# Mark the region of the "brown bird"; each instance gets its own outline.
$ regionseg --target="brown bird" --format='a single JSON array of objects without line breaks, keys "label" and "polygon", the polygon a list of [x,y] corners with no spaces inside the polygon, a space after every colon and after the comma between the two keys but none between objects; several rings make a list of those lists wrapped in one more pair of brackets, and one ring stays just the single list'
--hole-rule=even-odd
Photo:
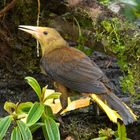
[{"label": "brown bird", "polygon": [[[45,72],[46,73],[51,76],[54,81],[58,89],[62,94],[60,100],[61,100],[62,108],[66,108],[67,104],[67,100],[69,89],[75,91],[79,93],[95,93],[90,96],[101,106],[101,107],[107,114],[110,118],[114,119],[114,116],[118,116],[115,118],[119,118],[122,119],[125,124],[131,123],[135,121],[136,117],[128,106],[121,101],[112,91],[112,88],[109,80],[101,70],[95,63],[91,61],[89,57],[79,50],[71,47],[70,48],[68,44],[55,29],[47,27],[24,26],[22,24],[19,28],[19,29],[31,34],[34,37],[38,40],[41,46],[42,54],[41,62],[41,66]],[[115,110],[116,111],[112,111],[111,108]]]}]

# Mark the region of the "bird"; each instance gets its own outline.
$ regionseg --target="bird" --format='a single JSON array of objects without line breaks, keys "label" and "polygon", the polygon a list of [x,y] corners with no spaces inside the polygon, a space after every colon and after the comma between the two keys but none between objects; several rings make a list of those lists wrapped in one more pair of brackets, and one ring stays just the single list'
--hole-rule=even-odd
[{"label": "bird", "polygon": [[[94,101],[99,105],[112,120],[113,122],[117,122],[117,119],[118,119],[122,120],[125,125],[132,123],[137,120],[137,117],[129,107],[119,98],[113,93],[113,89],[110,81],[107,77],[95,62],[91,61],[91,60],[86,54],[79,50],[73,47],[70,47],[68,43],[60,34],[56,29],[49,27],[43,27],[24,25],[19,25],[19,29],[30,34],[39,41],[41,48],[42,53],[42,57],[40,61],[41,69],[48,75],[52,78],[57,88],[62,94],[60,97],[61,104],[63,109],[67,108],[67,99],[70,91],[74,91],[82,95],[82,93],[86,94],[91,96]],[[115,116],[116,118],[114,121]]]}]

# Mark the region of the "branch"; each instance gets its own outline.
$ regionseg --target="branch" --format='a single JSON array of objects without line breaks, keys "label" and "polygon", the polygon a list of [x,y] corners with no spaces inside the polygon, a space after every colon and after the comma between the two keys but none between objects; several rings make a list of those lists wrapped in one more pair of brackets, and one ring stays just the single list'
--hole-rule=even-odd
[{"label": "branch", "polygon": [[0,11],[0,17],[4,16],[4,14],[10,10],[15,6],[16,0],[11,1],[9,4],[8,4],[1,10]]}]

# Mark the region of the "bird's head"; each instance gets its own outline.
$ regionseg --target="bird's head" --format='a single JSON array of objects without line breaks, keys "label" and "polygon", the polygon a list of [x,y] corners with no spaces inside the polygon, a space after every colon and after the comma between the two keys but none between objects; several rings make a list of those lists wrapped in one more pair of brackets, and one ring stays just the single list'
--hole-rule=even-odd
[{"label": "bird's head", "polygon": [[29,26],[21,25],[20,24],[19,29],[26,32],[30,34],[39,41],[40,45],[41,45],[41,49],[43,54],[47,51],[48,52],[54,49],[62,47],[65,45],[67,45],[66,41],[61,37],[61,35],[53,28],[45,27]]}]

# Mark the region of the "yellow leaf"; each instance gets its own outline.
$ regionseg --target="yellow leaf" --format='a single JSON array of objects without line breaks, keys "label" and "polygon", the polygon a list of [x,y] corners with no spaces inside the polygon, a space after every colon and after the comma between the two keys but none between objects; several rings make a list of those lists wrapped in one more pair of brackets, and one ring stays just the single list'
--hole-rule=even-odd
[{"label": "yellow leaf", "polygon": [[109,118],[112,122],[117,123],[117,120],[118,118],[122,120],[121,116],[114,110],[112,109],[100,99],[97,95],[93,94],[91,94],[92,99],[104,110]]},{"label": "yellow leaf", "polygon": [[80,108],[82,108],[88,106],[89,106],[90,102],[90,99],[89,98],[86,98],[77,100],[71,102],[68,106],[61,114],[65,113],[66,112]]}]

